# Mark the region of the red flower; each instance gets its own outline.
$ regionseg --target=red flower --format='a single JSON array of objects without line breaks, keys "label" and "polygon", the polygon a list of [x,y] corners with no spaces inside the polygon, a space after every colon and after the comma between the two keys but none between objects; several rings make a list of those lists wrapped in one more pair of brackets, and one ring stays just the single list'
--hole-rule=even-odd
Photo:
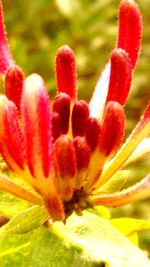
[{"label": "red flower", "polygon": [[91,101],[89,105],[83,100],[77,100],[76,65],[73,51],[66,45],[61,47],[56,53],[56,67],[57,95],[50,105],[48,94],[43,80],[39,75],[33,74],[25,79],[21,68],[13,63],[5,35],[2,14],[2,5],[0,4],[1,17],[0,22],[0,72],[5,81],[6,96],[0,95],[0,153],[10,169],[29,183],[38,194],[38,196],[21,187],[2,174],[0,174],[0,188],[26,199],[34,203],[45,204],[53,220],[63,220],[74,210],[79,211],[91,205],[119,206],[150,195],[150,176],[148,176],[138,184],[123,191],[105,195],[102,191],[102,187],[113,175],[130,161],[130,157],[136,158],[134,152],[136,148],[150,133],[150,104],[147,108],[142,118],[125,143],[120,147],[124,137],[125,121],[124,105],[129,93],[133,70],[139,54],[142,24],[139,9],[133,0],[122,0],[119,9],[119,29],[117,47],[112,51],[109,62],[103,72],[97,84]]}]

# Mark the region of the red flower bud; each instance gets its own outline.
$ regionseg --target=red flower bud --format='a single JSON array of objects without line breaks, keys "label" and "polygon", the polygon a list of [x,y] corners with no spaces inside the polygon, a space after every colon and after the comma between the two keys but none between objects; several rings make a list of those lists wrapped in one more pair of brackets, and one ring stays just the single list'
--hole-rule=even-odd
[{"label": "red flower bud", "polygon": [[86,129],[85,133],[86,139],[91,149],[92,152],[96,147],[98,143],[100,131],[100,124],[96,118],[89,118],[87,121],[86,125]]},{"label": "red flower bud", "polygon": [[20,105],[22,92],[23,86],[24,75],[22,70],[19,66],[15,65],[14,65],[8,69],[5,78],[5,85],[6,93],[7,97],[15,103],[17,107],[19,112],[20,112]]},{"label": "red flower bud", "polygon": [[102,124],[102,126],[99,138],[99,151],[107,157],[111,155],[112,156],[118,149],[122,141],[124,135],[125,121],[125,116],[123,107],[119,104],[119,103],[111,101],[113,102],[108,102],[105,109],[104,116]]},{"label": "red flower bud", "polygon": [[23,139],[20,128],[19,129],[18,118],[17,109],[14,103],[10,101],[4,96],[1,95],[0,98],[0,151],[4,159],[7,163],[10,168],[14,170],[16,170],[20,168],[23,169],[24,167],[25,157],[25,153],[24,148]]},{"label": "red flower bud", "polygon": [[74,140],[74,145],[76,154],[77,166],[77,170],[78,170],[76,178],[75,187],[76,189],[80,189],[84,183],[84,182],[86,178],[87,169],[89,164],[91,152],[90,148],[85,138],[85,137],[76,136]]},{"label": "red flower bud", "polygon": [[132,0],[122,0],[120,4],[119,11],[119,25],[118,42],[117,47],[123,49],[128,53],[131,60],[132,65],[133,69],[135,65],[139,54],[141,40],[142,30],[142,22],[140,12],[138,7],[134,1]]},{"label": "red flower bud", "polygon": [[72,50],[69,46],[65,45],[58,49],[56,56],[56,73],[57,85],[58,93],[63,92],[64,92],[69,95],[71,99],[76,99],[76,66],[74,54]]},{"label": "red flower bud", "polygon": [[70,109],[70,98],[67,94],[63,93],[61,93],[59,94],[55,97],[53,101],[52,108],[53,111],[58,113],[60,117],[60,129],[62,134],[66,134],[68,132],[69,126]]},{"label": "red flower bud", "polygon": [[112,51],[111,56],[111,71],[109,85],[108,93],[106,102],[113,101],[119,102],[122,105],[124,105],[126,101],[130,89],[131,81],[132,69],[130,60],[127,53],[124,50],[120,49],[116,49]]},{"label": "red flower bud", "polygon": [[51,118],[52,122],[52,130],[53,142],[60,136],[61,132],[60,122],[61,120],[60,115],[56,112],[52,112]]},{"label": "red flower bud", "polygon": [[80,100],[76,102],[75,103],[73,107],[72,114],[72,128],[73,136],[84,136],[85,134],[86,124],[87,120],[89,117],[89,108],[87,104],[84,100]]},{"label": "red flower bud", "polygon": [[54,145],[54,161],[56,166],[56,170],[58,175],[58,182],[60,189],[61,194],[63,199],[67,201],[67,200],[71,199],[73,192],[75,180],[76,170],[77,172],[76,163],[76,159],[75,150],[72,141],[65,135],[61,135],[56,141]]},{"label": "red flower bud", "polygon": [[85,138],[83,137],[78,136],[76,137],[75,138],[73,144],[74,142],[75,151],[76,151],[77,167],[78,171],[79,171],[88,167],[89,162],[90,158],[91,151],[89,146]]}]

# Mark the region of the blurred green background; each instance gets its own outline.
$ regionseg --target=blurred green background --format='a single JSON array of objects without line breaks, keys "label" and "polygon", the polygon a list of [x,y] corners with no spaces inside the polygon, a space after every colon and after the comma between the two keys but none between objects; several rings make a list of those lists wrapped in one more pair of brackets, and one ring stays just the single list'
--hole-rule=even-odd
[{"label": "blurred green background", "polygon": [[[36,72],[41,75],[45,80],[52,99],[56,92],[55,71],[55,54],[57,49],[64,44],[71,46],[75,53],[77,62],[78,74],[78,92],[79,98],[83,98],[89,101],[100,74],[108,60],[110,52],[115,46],[117,30],[117,9],[120,1],[118,0],[38,0],[28,0],[24,1],[18,0],[3,0],[5,23],[9,41],[12,53],[17,64],[23,68],[26,75]],[[134,74],[131,93],[126,107],[127,117],[127,135],[137,122],[150,98],[150,4],[150,0],[137,0],[143,17],[143,40],[140,58]],[[123,208],[112,211],[114,217],[125,216],[139,218],[146,218],[150,219],[150,201],[146,200],[134,205],[129,205]],[[148,158],[141,163],[135,164],[130,168],[131,174],[135,179],[143,177],[149,169]],[[150,245],[150,232],[146,231],[141,234],[141,244],[144,249],[149,249]]]}]

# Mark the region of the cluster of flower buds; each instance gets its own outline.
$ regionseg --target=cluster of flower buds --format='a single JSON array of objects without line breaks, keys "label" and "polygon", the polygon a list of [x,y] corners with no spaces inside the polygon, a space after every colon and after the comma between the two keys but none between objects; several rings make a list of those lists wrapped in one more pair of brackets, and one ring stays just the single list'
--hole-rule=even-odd
[{"label": "cluster of flower buds", "polygon": [[38,195],[27,192],[14,186],[3,174],[0,175],[0,188],[15,194],[35,203],[44,203],[48,210],[53,220],[64,220],[74,210],[79,211],[91,205],[103,204],[109,206],[118,206],[149,195],[150,189],[150,177],[148,176],[139,184],[129,190],[124,190],[122,194],[101,194],[97,191],[104,184],[122,167],[140,142],[150,134],[150,104],[146,109],[145,113],[125,144],[119,149],[124,137],[125,123],[124,107],[130,88],[133,70],[139,54],[142,24],[139,9],[133,0],[122,0],[119,9],[119,29],[117,46],[111,53],[109,62],[105,68],[98,82],[90,104],[77,99],[76,68],[75,58],[72,49],[65,45],[58,50],[56,56],[56,70],[57,94],[50,105],[48,94],[43,79],[37,74],[33,74],[25,79],[22,69],[13,63],[4,31],[2,16],[2,6],[0,6],[1,11],[0,32],[0,73],[4,79],[6,95],[0,95],[0,152],[8,167],[20,177],[22,177],[31,185]]}]

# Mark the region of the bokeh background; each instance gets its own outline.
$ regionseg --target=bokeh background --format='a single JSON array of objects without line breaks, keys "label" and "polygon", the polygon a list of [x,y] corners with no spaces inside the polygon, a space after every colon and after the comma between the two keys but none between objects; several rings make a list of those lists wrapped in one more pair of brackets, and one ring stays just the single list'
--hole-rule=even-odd
[{"label": "bokeh background", "polygon": [[[51,100],[56,93],[55,70],[55,54],[57,49],[64,44],[71,46],[75,53],[77,62],[78,74],[78,94],[80,99],[84,98],[89,101],[100,74],[108,60],[111,51],[115,46],[117,30],[117,10],[120,0],[28,0],[24,1],[18,0],[3,0],[5,23],[9,41],[12,53],[17,64],[23,68],[26,76],[35,71],[45,79],[50,95]],[[127,116],[127,125],[126,136],[137,122],[142,114],[150,97],[150,0],[137,0],[143,17],[143,37],[141,53],[137,67],[133,77],[132,87],[126,108]],[[137,218],[150,219],[150,201],[146,200],[133,205],[127,205],[126,207],[112,210],[112,216],[117,217],[124,216]],[[149,161],[147,157],[142,162],[129,166],[131,184],[144,176],[147,172],[149,168]],[[150,231],[145,231],[140,234],[140,243],[143,249],[150,250]]]}]

